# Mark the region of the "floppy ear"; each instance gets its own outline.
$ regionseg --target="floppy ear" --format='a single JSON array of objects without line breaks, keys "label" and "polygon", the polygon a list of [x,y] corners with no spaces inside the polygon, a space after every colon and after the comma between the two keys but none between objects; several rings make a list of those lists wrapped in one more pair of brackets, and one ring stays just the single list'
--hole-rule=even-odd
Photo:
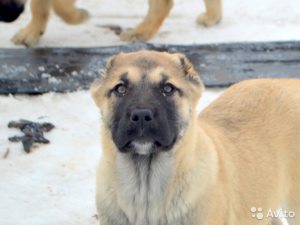
[{"label": "floppy ear", "polygon": [[192,83],[200,88],[202,88],[203,85],[201,79],[199,75],[194,68],[192,64],[189,60],[184,54],[178,53],[176,54],[179,59],[180,63],[180,65],[183,71],[186,78]]},{"label": "floppy ear", "polygon": [[106,64],[105,70],[100,74],[100,77],[95,80],[92,84],[90,88],[90,91],[93,99],[97,106],[100,107],[103,97],[104,99],[103,87],[102,85],[108,74],[113,67],[115,59],[118,56],[111,56],[113,57],[109,58]]},{"label": "floppy ear", "polygon": [[204,89],[204,86],[200,77],[196,70],[194,68],[192,64],[185,55],[180,53],[176,53],[177,62],[179,61],[180,66],[187,81],[191,84],[190,86],[190,90],[194,97],[197,102],[199,98],[200,98]]}]

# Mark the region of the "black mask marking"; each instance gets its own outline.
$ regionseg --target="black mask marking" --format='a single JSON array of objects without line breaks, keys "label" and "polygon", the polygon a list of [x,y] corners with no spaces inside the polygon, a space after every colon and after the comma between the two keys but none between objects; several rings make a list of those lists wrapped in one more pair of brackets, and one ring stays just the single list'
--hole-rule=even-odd
[{"label": "black mask marking", "polygon": [[166,151],[171,149],[177,139],[179,128],[177,111],[172,97],[168,96],[163,96],[160,85],[152,85],[143,80],[138,86],[128,87],[126,95],[121,97],[117,97],[114,113],[112,116],[112,123],[110,127],[114,143],[115,143],[120,152],[129,152],[136,153],[134,149],[134,143],[139,143],[141,144],[145,143],[152,146],[149,153],[153,153],[162,150]]}]

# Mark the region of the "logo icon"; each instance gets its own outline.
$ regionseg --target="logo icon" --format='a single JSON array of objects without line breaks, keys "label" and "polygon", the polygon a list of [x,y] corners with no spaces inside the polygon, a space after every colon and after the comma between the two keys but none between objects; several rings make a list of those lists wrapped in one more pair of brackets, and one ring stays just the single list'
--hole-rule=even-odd
[{"label": "logo icon", "polygon": [[261,220],[265,217],[264,216],[262,208],[258,207],[259,208],[254,207],[250,207],[252,208],[250,209],[252,213],[252,217],[258,219],[256,220]]}]

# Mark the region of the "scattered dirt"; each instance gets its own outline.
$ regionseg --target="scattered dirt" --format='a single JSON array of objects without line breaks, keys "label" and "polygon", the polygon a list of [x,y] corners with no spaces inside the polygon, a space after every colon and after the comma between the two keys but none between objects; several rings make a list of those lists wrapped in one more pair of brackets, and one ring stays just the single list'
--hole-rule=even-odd
[{"label": "scattered dirt", "polygon": [[26,153],[30,153],[30,150],[34,143],[42,143],[46,144],[50,143],[50,141],[44,137],[44,132],[48,132],[54,128],[54,125],[50,123],[38,123],[22,119],[18,121],[13,121],[9,122],[8,127],[11,128],[17,128],[21,130],[24,134],[23,136],[14,136],[7,139],[12,142],[22,142],[24,150]]},{"label": "scattered dirt", "polygon": [[117,25],[107,24],[109,25],[98,25],[98,27],[99,27],[111,30],[112,31],[117,35],[119,35],[123,32],[123,28]]},{"label": "scattered dirt", "polygon": [[3,156],[3,159],[9,158],[8,157],[10,153],[10,149],[8,148],[7,148]]}]

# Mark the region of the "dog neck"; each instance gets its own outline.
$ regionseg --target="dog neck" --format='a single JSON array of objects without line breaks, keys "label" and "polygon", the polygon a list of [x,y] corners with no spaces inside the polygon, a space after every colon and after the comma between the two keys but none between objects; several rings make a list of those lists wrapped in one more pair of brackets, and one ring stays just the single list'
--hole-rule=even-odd
[{"label": "dog neck", "polygon": [[174,158],[170,152],[161,152],[150,155],[140,155],[117,153],[116,161],[119,190],[120,196],[118,196],[118,200],[121,207],[127,216],[131,224],[138,225],[158,225],[159,216],[162,212],[162,205],[166,196],[167,186],[172,175]]},{"label": "dog neck", "polygon": [[117,198],[118,204],[132,225],[149,225],[190,224],[195,220],[194,216],[199,214],[193,212],[199,208],[199,200],[214,182],[217,172],[217,157],[210,139],[204,131],[198,127],[198,122],[190,124],[190,125],[178,144],[170,152],[162,152],[150,155],[136,155],[117,152],[115,160],[116,164],[117,186]]}]

